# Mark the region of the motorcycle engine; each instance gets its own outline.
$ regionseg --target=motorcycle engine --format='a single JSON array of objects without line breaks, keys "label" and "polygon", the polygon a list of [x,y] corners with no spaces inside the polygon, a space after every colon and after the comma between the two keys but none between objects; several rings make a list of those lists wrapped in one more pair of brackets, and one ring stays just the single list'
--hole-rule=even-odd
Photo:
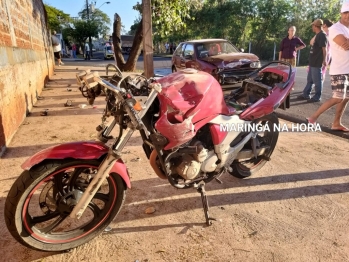
[{"label": "motorcycle engine", "polygon": [[176,173],[182,177],[187,180],[191,180],[194,179],[199,176],[201,172],[205,172],[208,170],[203,170],[204,165],[210,157],[209,158],[210,153],[204,146],[201,142],[197,140],[193,140],[190,144],[190,146],[195,147],[197,148],[196,153],[190,154],[183,154],[179,157],[175,157],[176,160],[172,162],[173,164],[175,173]]}]

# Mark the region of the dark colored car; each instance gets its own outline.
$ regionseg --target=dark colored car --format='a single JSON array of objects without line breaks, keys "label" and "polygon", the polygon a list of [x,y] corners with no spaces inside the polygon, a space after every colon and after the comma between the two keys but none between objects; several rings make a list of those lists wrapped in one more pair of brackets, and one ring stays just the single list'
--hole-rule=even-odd
[{"label": "dark colored car", "polygon": [[249,53],[243,53],[242,49],[240,50],[228,41],[223,39],[203,39],[199,40],[193,40],[180,43],[173,54],[172,61],[172,72],[173,72],[187,68],[192,68],[210,73],[219,81],[221,85],[226,84],[232,84],[240,81],[244,79],[244,76],[261,67],[259,59],[256,55]]}]

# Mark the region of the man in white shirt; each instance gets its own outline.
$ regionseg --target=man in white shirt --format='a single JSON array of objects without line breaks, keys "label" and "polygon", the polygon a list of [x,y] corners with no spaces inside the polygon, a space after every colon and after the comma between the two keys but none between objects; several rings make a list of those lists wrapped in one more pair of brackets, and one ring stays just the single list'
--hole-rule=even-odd
[{"label": "man in white shirt", "polygon": [[329,28],[329,38],[332,60],[329,74],[331,77],[331,85],[333,92],[333,96],[323,104],[321,106],[313,115],[307,118],[308,122],[314,124],[318,117],[324,112],[336,104],[336,109],[335,118],[331,129],[336,131],[349,132],[349,128],[348,128],[341,124],[341,119],[349,100],[349,27],[349,1],[343,3],[341,10],[341,16],[340,20]]},{"label": "man in white shirt", "polygon": [[86,41],[85,46],[85,60],[88,60],[86,59],[90,60],[90,48],[88,43]]}]

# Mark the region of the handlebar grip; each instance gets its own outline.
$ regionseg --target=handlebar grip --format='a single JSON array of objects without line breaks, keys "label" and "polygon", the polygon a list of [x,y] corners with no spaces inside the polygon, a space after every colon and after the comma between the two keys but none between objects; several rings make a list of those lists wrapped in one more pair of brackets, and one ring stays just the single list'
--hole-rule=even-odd
[{"label": "handlebar grip", "polygon": [[125,111],[126,111],[130,118],[132,122],[132,123],[138,131],[144,127],[144,125],[138,114],[135,110],[132,105],[131,105],[126,101],[125,100],[124,107]]}]

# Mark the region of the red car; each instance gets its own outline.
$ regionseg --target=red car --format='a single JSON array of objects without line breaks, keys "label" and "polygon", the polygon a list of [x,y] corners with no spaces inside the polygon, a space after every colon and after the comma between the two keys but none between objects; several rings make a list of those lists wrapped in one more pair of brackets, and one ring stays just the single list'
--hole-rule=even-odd
[{"label": "red car", "polygon": [[240,50],[228,41],[223,39],[203,39],[199,40],[193,40],[180,43],[173,54],[172,61],[172,73],[187,68],[193,68],[198,70],[207,72],[214,76],[219,81],[221,85],[226,84],[233,84],[244,79],[244,76],[261,67],[259,59],[256,55],[249,53],[243,53],[243,49]]}]

